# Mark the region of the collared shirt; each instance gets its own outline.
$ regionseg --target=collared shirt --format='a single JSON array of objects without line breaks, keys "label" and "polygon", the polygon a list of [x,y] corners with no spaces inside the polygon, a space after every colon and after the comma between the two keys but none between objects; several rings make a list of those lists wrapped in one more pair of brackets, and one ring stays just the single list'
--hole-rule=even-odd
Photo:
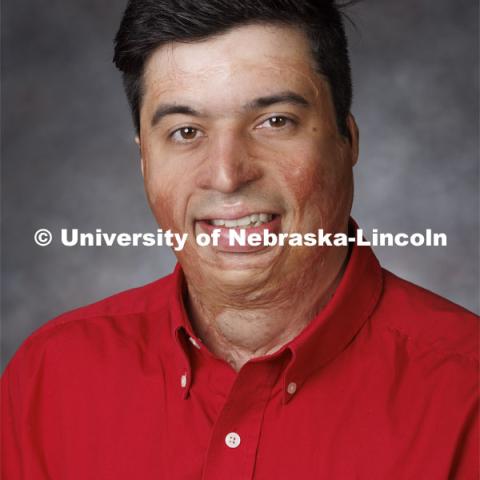
[{"label": "collared shirt", "polygon": [[252,479],[405,480],[478,479],[478,319],[473,314],[382,269],[369,247],[354,247],[342,280],[329,303],[298,336],[274,354],[248,361],[237,374],[226,362],[213,356],[192,330],[183,305],[184,278],[179,266],[171,276],[63,315],[42,327],[23,344],[5,371],[2,384],[2,466],[5,480],[172,479],[238,480]]}]

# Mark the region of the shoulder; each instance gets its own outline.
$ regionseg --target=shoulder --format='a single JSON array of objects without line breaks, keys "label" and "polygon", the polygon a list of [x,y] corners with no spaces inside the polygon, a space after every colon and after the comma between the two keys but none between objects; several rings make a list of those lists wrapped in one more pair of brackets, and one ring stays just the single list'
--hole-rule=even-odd
[{"label": "shoulder", "polygon": [[397,402],[407,405],[422,404],[416,409],[428,408],[431,415],[441,419],[442,412],[451,412],[448,422],[460,424],[466,421],[478,402],[478,393],[479,363],[478,359],[480,322],[478,317],[460,306],[425,289],[383,270],[383,292],[366,329],[366,338],[372,340],[364,345],[370,345],[372,354],[379,363],[378,369],[386,369],[387,384],[395,385]]},{"label": "shoulder", "polygon": [[387,330],[392,334],[409,341],[412,347],[418,351],[426,350],[452,359],[456,357],[478,365],[478,355],[479,317],[460,306],[434,293],[398,277],[387,270],[383,270],[383,292],[375,313],[377,324]]},{"label": "shoulder", "polygon": [[96,356],[108,350],[112,354],[112,347],[118,351],[125,350],[125,345],[146,341],[145,336],[152,332],[159,333],[167,327],[167,322],[157,320],[168,317],[168,307],[170,300],[175,293],[174,273],[145,285],[117,293],[94,303],[66,312],[49,321],[35,331],[24,341],[7,366],[5,373],[14,370],[35,371],[42,363],[83,361],[90,355]]}]

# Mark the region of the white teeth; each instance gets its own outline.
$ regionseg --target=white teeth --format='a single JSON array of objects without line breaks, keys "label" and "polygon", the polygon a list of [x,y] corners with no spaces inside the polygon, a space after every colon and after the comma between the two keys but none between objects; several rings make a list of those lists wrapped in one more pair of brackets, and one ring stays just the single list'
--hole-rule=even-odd
[{"label": "white teeth", "polygon": [[240,226],[245,226],[250,224],[251,222],[251,217],[246,216],[246,217],[241,218],[236,220],[237,225]]},{"label": "white teeth", "polygon": [[224,220],[213,220],[211,221],[212,225],[217,226],[222,226],[226,223],[225,222]]},{"label": "white teeth", "polygon": [[229,220],[219,219],[213,219],[209,222],[214,226],[224,226],[228,228],[243,227],[249,226],[253,226],[257,227],[272,220],[273,216],[272,214],[260,213],[255,213],[241,218]]}]

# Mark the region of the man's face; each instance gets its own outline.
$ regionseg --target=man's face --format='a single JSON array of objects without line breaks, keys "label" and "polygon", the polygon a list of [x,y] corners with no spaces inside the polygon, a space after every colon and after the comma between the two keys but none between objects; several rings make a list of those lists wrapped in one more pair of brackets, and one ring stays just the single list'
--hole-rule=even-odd
[{"label": "man's face", "polygon": [[[335,252],[328,248],[292,247],[231,248],[224,242],[229,228],[246,228],[247,232],[281,232],[316,233],[319,228],[332,233],[345,231],[351,206],[353,186],[352,167],[356,159],[356,136],[353,119],[349,119],[354,141],[348,141],[339,134],[328,82],[317,73],[304,33],[292,28],[250,24],[200,42],[170,44],[157,49],[147,62],[144,77],[144,96],[141,111],[140,141],[144,179],[148,200],[158,223],[165,230],[189,234],[189,243],[177,256],[189,280],[236,288],[260,288],[267,285],[274,286],[295,272],[297,277],[312,268],[320,268]],[[219,227],[222,238],[219,246],[200,247],[194,240],[198,233],[211,231]]]}]

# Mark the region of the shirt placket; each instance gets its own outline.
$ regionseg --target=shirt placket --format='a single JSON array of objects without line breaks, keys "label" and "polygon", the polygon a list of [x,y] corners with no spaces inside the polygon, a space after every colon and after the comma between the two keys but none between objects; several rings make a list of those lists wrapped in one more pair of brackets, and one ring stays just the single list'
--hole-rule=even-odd
[{"label": "shirt placket", "polygon": [[279,362],[270,361],[268,362],[249,362],[240,370],[222,409],[213,427],[203,471],[202,480],[224,480],[249,479],[253,478],[257,449],[262,428],[264,412],[280,370]]}]

